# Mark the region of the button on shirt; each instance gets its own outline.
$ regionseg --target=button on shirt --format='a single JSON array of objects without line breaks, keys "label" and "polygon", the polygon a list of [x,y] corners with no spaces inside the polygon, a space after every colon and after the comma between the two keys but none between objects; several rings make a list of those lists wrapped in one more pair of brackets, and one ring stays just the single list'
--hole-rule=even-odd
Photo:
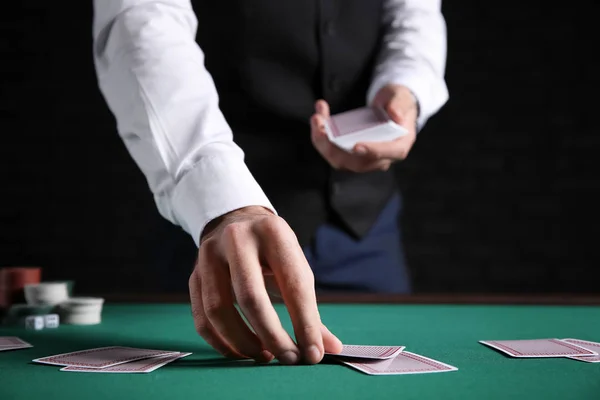
[{"label": "button on shirt", "polygon": [[[205,224],[217,217],[244,206],[257,205],[276,211],[245,165],[243,152],[233,141],[233,133],[218,106],[218,94],[211,77],[204,65],[204,54],[195,41],[197,20],[189,0],[94,0],[94,61],[100,89],[117,122],[117,129],[130,153],[145,176],[161,215],[189,233],[197,244]],[[420,107],[419,128],[444,105],[448,98],[444,77],[446,58],[446,26],[441,10],[441,0],[385,0],[383,14],[384,38],[372,81],[365,100],[368,105],[380,89],[387,84],[400,84],[409,88],[415,96]],[[324,34],[335,35],[335,24],[331,22],[324,24]],[[335,90],[341,83],[333,77],[329,83],[331,90]]]}]

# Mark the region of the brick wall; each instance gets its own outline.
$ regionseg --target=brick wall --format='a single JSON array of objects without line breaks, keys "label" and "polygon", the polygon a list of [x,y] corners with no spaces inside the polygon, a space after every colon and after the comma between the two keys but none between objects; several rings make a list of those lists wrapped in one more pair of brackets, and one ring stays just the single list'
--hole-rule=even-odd
[{"label": "brick wall", "polygon": [[[599,203],[600,180],[594,162],[600,149],[600,138],[592,122],[599,79],[591,23],[586,22],[598,6],[550,8],[541,1],[492,3],[472,1],[445,1],[444,8],[450,34],[447,78],[452,100],[424,128],[408,160],[398,166],[399,182],[405,197],[403,224],[406,248],[416,286],[420,291],[520,291],[535,292],[564,291],[597,292],[598,261],[596,208]],[[74,278],[81,292],[100,290],[133,291],[167,290],[177,287],[179,277],[186,277],[188,266],[167,276],[164,265],[191,265],[195,248],[182,232],[159,218],[145,181],[114,131],[114,121],[97,89],[91,57],[91,4],[83,1],[71,6],[40,1],[23,1],[18,12],[0,14],[0,229],[0,265],[33,264],[44,266],[47,279]]]}]

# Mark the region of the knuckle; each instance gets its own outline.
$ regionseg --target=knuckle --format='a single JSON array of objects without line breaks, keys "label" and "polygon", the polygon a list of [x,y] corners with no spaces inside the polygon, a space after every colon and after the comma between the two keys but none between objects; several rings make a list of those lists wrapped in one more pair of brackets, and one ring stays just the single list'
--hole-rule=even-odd
[{"label": "knuckle", "polygon": [[210,334],[210,329],[208,321],[202,312],[198,309],[192,309],[192,314],[196,331],[200,336],[204,337]]},{"label": "knuckle", "polygon": [[281,217],[277,216],[278,217],[271,217],[263,219],[259,222],[259,226],[263,234],[268,237],[275,237],[280,235],[287,230],[287,224]]},{"label": "knuckle", "polygon": [[242,241],[246,238],[247,234],[247,229],[245,224],[239,223],[231,223],[227,225],[223,229],[222,236],[226,243],[228,243],[234,247],[239,247]]},{"label": "knuckle", "polygon": [[317,321],[317,323],[311,323],[307,321],[303,323],[300,327],[295,328],[295,331],[305,338],[316,337],[320,336],[321,332],[321,325],[320,321]]},{"label": "knuckle", "polygon": [[201,243],[199,247],[198,256],[196,263],[198,265],[206,261],[211,258],[215,253],[217,240],[214,238],[209,238]]},{"label": "knuckle", "polygon": [[238,296],[237,299],[238,303],[243,310],[250,314],[256,314],[261,310],[263,302],[259,295],[251,291],[247,291],[242,295]]},{"label": "knuckle", "polygon": [[225,302],[220,298],[217,297],[213,298],[204,300],[204,311],[206,315],[209,320],[220,319],[224,317],[227,312],[227,306]]},{"label": "knuckle", "polygon": [[242,232],[243,228],[240,223],[231,223],[226,225],[223,229],[223,236],[230,238],[234,238],[239,236]]}]

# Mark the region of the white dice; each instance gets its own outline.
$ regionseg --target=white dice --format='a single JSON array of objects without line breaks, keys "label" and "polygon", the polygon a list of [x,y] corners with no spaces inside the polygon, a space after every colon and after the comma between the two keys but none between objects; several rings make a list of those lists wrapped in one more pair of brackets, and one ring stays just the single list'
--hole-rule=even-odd
[{"label": "white dice", "polygon": [[26,329],[35,330],[42,330],[44,327],[44,317],[40,316],[27,316],[25,320],[25,323]]},{"label": "white dice", "polygon": [[44,327],[47,328],[58,328],[59,326],[59,316],[56,314],[49,314],[44,316]]}]

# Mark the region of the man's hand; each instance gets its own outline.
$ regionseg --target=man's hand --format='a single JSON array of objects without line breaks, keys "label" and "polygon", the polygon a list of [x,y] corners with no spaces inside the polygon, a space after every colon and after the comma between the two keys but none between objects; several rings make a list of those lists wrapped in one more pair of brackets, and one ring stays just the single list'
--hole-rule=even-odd
[{"label": "man's hand", "polygon": [[358,172],[367,172],[377,170],[387,170],[392,163],[406,158],[416,138],[417,105],[414,96],[406,87],[399,85],[389,85],[382,88],[374,98],[373,105],[383,107],[394,121],[408,130],[408,134],[393,141],[381,142],[371,142],[357,143],[351,154],[339,148],[329,141],[323,125],[330,116],[328,104],[323,100],[317,101],[315,105],[315,113],[311,118],[311,138],[314,146],[333,168]]},{"label": "man's hand", "polygon": [[[336,353],[341,351],[342,344],[321,322],[317,307],[313,274],[293,232],[284,220],[264,208],[253,206],[234,211],[211,222],[205,231],[201,241],[197,263],[189,281],[190,298],[196,330],[208,343],[225,356],[237,358],[252,358],[260,362],[269,362],[276,356],[282,364],[294,364],[300,361],[313,364],[321,361],[324,351]],[[271,303],[266,287],[269,283],[276,285],[291,317],[297,343],[285,331]],[[250,326],[248,326],[234,305],[236,301]]]}]

